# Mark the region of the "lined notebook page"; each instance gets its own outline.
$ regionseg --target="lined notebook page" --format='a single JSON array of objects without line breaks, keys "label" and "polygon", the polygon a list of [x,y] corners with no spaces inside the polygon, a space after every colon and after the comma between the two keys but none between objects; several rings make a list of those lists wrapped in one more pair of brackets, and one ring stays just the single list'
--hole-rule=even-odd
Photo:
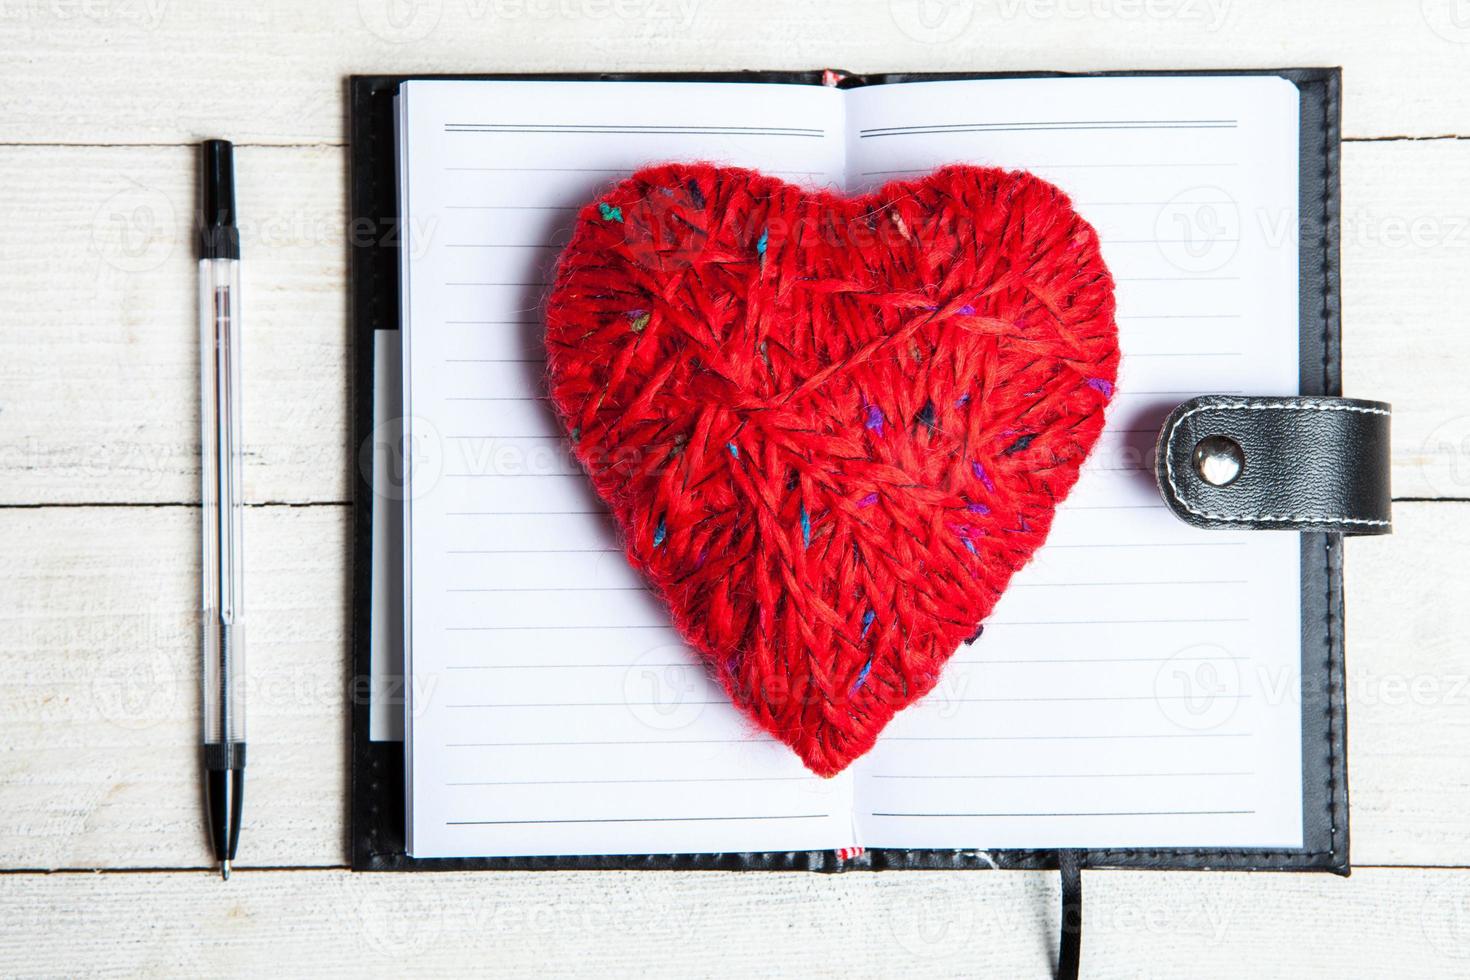
[{"label": "lined notebook page", "polygon": [[[843,847],[1288,846],[1301,843],[1298,556],[1295,534],[1195,532],[1163,511],[1149,472],[1152,436],[1169,407],[1198,392],[1296,392],[1296,90],[1275,78],[1172,78],[949,82],[856,89],[746,85],[410,82],[400,99],[405,237],[405,413],[416,465],[406,501],[405,633],[411,677],[408,733],[411,851],[418,856],[675,852]],[[787,750],[752,732],[700,670],[620,555],[609,522],[564,450],[560,429],[542,402],[539,307],[549,270],[575,210],[601,187],[648,161],[711,159],[856,191],[953,160],[1027,168],[1065,188],[1099,232],[1117,282],[1124,366],[1107,431],[1036,561],[1016,579],[979,642],[959,650],[932,697],[898,716],[871,755],[833,782],[812,779]]]},{"label": "lined notebook page", "polygon": [[1287,532],[1213,532],[1191,529],[1166,512],[1153,482],[1152,442],[1164,417],[1179,402],[1198,393],[1294,394],[1298,391],[1296,207],[1299,103],[1295,86],[1279,78],[1169,78],[990,80],[879,86],[848,92],[848,189],[857,191],[957,160],[1029,170],[1063,188],[1098,232],[1116,283],[1123,364],[1106,431],[1035,561],[1014,579],[976,644],[960,648],[933,694],[898,717],[862,766],[857,788],[859,836],[868,846],[935,847],[1300,846],[1302,834],[1298,535]]},{"label": "lined notebook page", "polygon": [[820,781],[786,749],[750,730],[667,625],[668,618],[621,556],[604,510],[569,456],[560,427],[545,403],[539,309],[556,252],[566,240],[575,211],[601,188],[644,164],[669,159],[713,159],[768,170],[794,181],[841,183],[844,157],[841,93],[811,86],[643,83],[411,82],[400,92],[399,121],[404,149],[400,212],[406,216],[404,402],[415,460],[406,511],[405,627],[410,689],[407,747],[411,850],[415,856],[643,853],[831,848],[852,843],[851,777]]}]

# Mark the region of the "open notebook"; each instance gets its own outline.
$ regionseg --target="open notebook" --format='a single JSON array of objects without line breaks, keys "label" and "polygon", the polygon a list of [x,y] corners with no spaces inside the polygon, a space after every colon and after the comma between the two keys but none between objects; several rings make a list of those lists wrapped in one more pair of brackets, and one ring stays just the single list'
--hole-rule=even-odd
[{"label": "open notebook", "polygon": [[[360,80],[359,99],[378,96],[378,139],[391,135],[401,329],[373,331],[376,448],[392,447],[401,416],[406,473],[377,451],[370,521],[372,631],[359,637],[379,692],[357,726],[370,754],[402,750],[404,847],[411,859],[754,852],[1088,849],[1170,851],[1179,865],[1228,853],[1283,856],[1278,866],[1339,865],[1340,723],[1332,718],[1336,640],[1303,607],[1333,611],[1334,568],[1321,535],[1192,530],[1168,514],[1152,481],[1153,440],[1166,413],[1196,393],[1292,394],[1335,383],[1319,309],[1336,285],[1307,261],[1332,243],[1297,235],[1304,194],[1335,197],[1335,179],[1307,157],[1304,132],[1335,162],[1335,119],[1313,84],[1335,92],[1335,75],[1305,73],[872,80],[836,87],[797,76],[758,81]],[[895,719],[872,752],[835,779],[821,780],[729,706],[622,556],[610,524],[545,402],[539,306],[576,210],[612,182],[650,161],[710,160],[855,193],[954,161],[1027,169],[1063,188],[1098,232],[1116,283],[1123,364],[1106,431],[1035,561],[1016,577],[977,641],[959,650],[933,694]],[[355,146],[354,199],[389,149]],[[382,98],[392,99],[393,133],[382,133]]]}]

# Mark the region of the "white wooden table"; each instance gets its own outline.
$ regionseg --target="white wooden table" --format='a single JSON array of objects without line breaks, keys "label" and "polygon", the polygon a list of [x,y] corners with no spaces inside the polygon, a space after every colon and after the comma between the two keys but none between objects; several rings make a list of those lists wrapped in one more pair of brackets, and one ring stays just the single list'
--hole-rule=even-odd
[{"label": "white wooden table", "polygon": [[[0,975],[181,972],[194,977],[253,968],[291,974],[426,971],[532,973],[893,975],[912,963],[928,974],[1038,976],[1049,970],[1057,924],[1055,875],[1016,873],[755,874],[595,873],[362,876],[346,872],[348,502],[355,463],[348,445],[344,77],[353,72],[842,67],[854,71],[1344,66],[1343,268],[1346,392],[1395,402],[1396,535],[1347,545],[1352,876],[1090,872],[1087,876],[1086,975],[1470,975],[1470,397],[1470,14],[1462,0],[1267,3],[1251,0],[759,0],[360,0],[342,5],[164,0],[0,0],[0,965]],[[196,738],[197,422],[192,143],[213,134],[237,140],[249,262],[247,392],[251,775],[240,871],[226,887],[211,870],[200,816]]]}]

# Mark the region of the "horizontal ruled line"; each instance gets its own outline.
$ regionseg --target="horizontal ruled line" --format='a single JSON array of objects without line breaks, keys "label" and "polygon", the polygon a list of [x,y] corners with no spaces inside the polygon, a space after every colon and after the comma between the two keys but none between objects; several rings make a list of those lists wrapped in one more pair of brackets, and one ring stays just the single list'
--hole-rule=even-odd
[{"label": "horizontal ruled line", "polygon": [[[517,134],[567,135],[575,136],[598,135],[637,135],[666,136],[671,135],[667,130],[652,128],[620,128],[565,130],[541,128],[521,128],[517,129],[460,129],[446,130],[452,134],[477,134],[484,135]],[[800,138],[825,138],[826,134],[820,131],[802,132],[791,132],[730,129],[690,129],[678,132],[678,135],[706,135],[750,137]]]},{"label": "horizontal ruled line", "polygon": [[647,591],[645,586],[629,586],[627,587],[560,587],[538,588],[504,587],[457,587],[445,589],[446,593],[553,593],[576,592],[614,592]]},{"label": "horizontal ruled line", "polygon": [[448,134],[481,133],[597,135],[631,134],[636,135],[744,135],[757,136],[824,137],[826,132],[820,128],[802,127],[749,126],[718,124],[691,125],[629,124],[591,123],[585,124],[555,123],[464,123],[446,122],[443,129]]},{"label": "horizontal ruled line", "polygon": [[[1213,168],[1238,166],[1237,162],[1178,162],[1080,163],[1044,163],[1010,164],[1010,168],[1016,170],[1066,169],[1125,169],[1154,168]],[[913,174],[927,174],[932,172],[932,168],[885,170],[861,172],[861,176],[879,176]]]},{"label": "horizontal ruled line", "polygon": [[950,124],[929,126],[897,127],[859,131],[859,139],[865,139],[892,136],[924,136],[971,133],[1099,131],[1130,130],[1177,130],[1234,129],[1237,125],[1236,120],[1219,120],[1177,121],[1167,120],[1141,121],[1087,121],[1065,122]]},{"label": "horizontal ruled line", "polygon": [[[1127,239],[1109,238],[1102,241],[1104,245],[1124,245],[1175,244],[1198,245],[1198,240],[1189,238],[1159,238]],[[1209,238],[1209,245],[1237,243],[1241,240],[1237,237]]]},{"label": "horizontal ruled line", "polygon": [[[1121,387],[1116,394],[1120,396],[1130,395],[1135,396],[1188,396],[1198,394],[1192,390],[1131,390]],[[1237,395],[1242,392],[1238,389],[1231,390],[1218,390],[1211,393],[1215,394]]]},{"label": "horizontal ruled line", "polygon": [[1243,738],[1252,737],[1250,732],[1168,732],[1164,733],[1134,733],[1128,734],[1108,733],[1051,735],[941,736],[918,736],[884,735],[883,742],[919,741],[960,742],[1020,741],[1083,741],[1224,738]]},{"label": "horizontal ruled line", "polygon": [[1134,352],[1127,355],[1131,358],[1178,357],[1196,358],[1217,357],[1240,357],[1245,356],[1243,352],[1232,351],[1228,352],[1221,352]]},{"label": "horizontal ruled line", "polygon": [[[1205,541],[1201,542],[1141,542],[1135,543],[1119,542],[1097,543],[1048,543],[1046,547],[1051,550],[1066,549],[1125,548],[1149,548],[1242,547],[1246,543],[1239,541]],[[1087,509],[1075,507],[1071,509]]]},{"label": "horizontal ruled line", "polygon": [[[666,702],[656,701],[639,702],[633,701],[614,701],[610,702],[572,702],[568,703],[550,702],[524,703],[469,703],[444,705],[450,709],[468,709],[481,710],[504,709],[549,708],[636,707],[667,707]],[[728,703],[722,700],[710,700],[706,701],[681,701],[678,706],[707,706]]]},{"label": "horizontal ruled line", "polygon": [[542,548],[538,549],[456,549],[445,551],[450,555],[481,555],[488,554],[527,555],[581,553],[609,554],[620,553],[622,549],[610,548],[591,548],[553,549]]},{"label": "horizontal ruled line", "polygon": [[[1116,505],[1097,505],[1063,504],[1058,508],[1070,511],[1100,511],[1123,510],[1161,510],[1165,508],[1161,500],[1160,503]],[[1133,471],[1133,468],[1115,468],[1111,471]],[[1099,470],[1108,471],[1106,467],[1098,467]]]},{"label": "horizontal ruled line", "polygon": [[[549,167],[543,166],[527,167],[479,166],[450,166],[442,169],[448,172],[491,172],[536,174],[561,172],[580,173],[631,174],[638,167],[632,166],[613,168],[583,167]],[[786,176],[828,176],[827,171],[767,170],[767,173]]]},{"label": "horizontal ruled line", "polygon": [[900,780],[981,780],[1004,779],[1102,779],[1125,778],[1193,778],[1216,777],[1250,777],[1257,774],[1247,771],[1204,771],[1200,772],[1145,772],[1123,773],[1038,773],[1016,774],[874,774],[869,778]]},{"label": "horizontal ruled line", "polygon": [[[544,363],[545,357],[533,357],[531,358],[445,358],[444,363],[454,364],[465,363]],[[454,438],[472,438],[470,437],[450,437]],[[530,438],[528,437],[513,437],[517,438]]]},{"label": "horizontal ruled line", "polygon": [[516,402],[543,402],[548,400],[548,396],[446,396],[445,401],[486,402],[501,402],[505,401]]},{"label": "horizontal ruled line", "polygon": [[1144,657],[1078,657],[1019,659],[952,659],[949,663],[967,665],[1003,665],[1123,663],[1194,662],[1246,661],[1250,658],[1243,656],[1221,656],[1182,657],[1174,656]]},{"label": "horizontal ruled line", "polygon": [[816,133],[824,132],[819,127],[746,126],[731,124],[700,125],[682,124],[614,124],[600,122],[579,124],[571,123],[506,123],[444,122],[445,131],[460,130],[506,130],[514,132],[533,130],[581,131],[589,129],[600,131],[606,129],[620,130],[625,129],[655,129],[668,132],[702,132],[707,128],[727,129],[739,131],[770,131]]},{"label": "horizontal ruled line", "polygon": [[776,739],[769,737],[755,738],[685,739],[605,740],[511,742],[446,743],[444,748],[513,748],[536,747],[583,747],[680,745],[689,744],[763,744],[774,743]]},{"label": "horizontal ruled line", "polygon": [[496,248],[511,249],[558,249],[564,247],[564,243],[446,243],[444,247],[449,248],[471,248],[492,249]]},{"label": "horizontal ruled line", "polygon": [[1160,810],[1156,811],[1090,811],[1068,812],[963,812],[937,813],[913,812],[871,812],[869,816],[899,818],[1016,818],[1021,817],[1034,818],[1057,817],[1063,818],[1082,817],[1188,816],[1239,815],[1253,815],[1256,810]]},{"label": "horizontal ruled line", "polygon": [[[557,473],[446,473],[442,475],[447,478],[474,479],[561,479],[576,478],[580,481],[582,477],[580,471]],[[460,439],[473,439],[478,437],[453,437]],[[499,437],[507,439],[524,437]]]},{"label": "horizontal ruled line", "polygon": [[[931,701],[919,702],[923,704],[946,706],[958,703],[1028,703],[1117,702],[1195,701],[1199,700],[1199,694],[1166,695],[1148,694],[1143,695],[1091,696],[971,697],[938,697]],[[1230,694],[1210,693],[1211,699],[1243,701],[1250,699],[1250,695],[1245,693]]]},{"label": "horizontal ruled line", "polygon": [[581,818],[526,820],[480,820],[446,821],[445,826],[508,825],[589,824],[618,823],[662,823],[728,821],[786,820],[826,819],[827,814],[788,814],[741,816],[650,817],[636,818]]},{"label": "horizontal ruled line", "polygon": [[[957,658],[948,661],[956,665],[979,666],[1026,666],[1048,664],[1081,664],[1229,662],[1248,661],[1249,657],[1232,655],[1189,657],[1168,656],[1150,657],[1090,657],[1014,659]],[[446,665],[445,670],[458,671],[483,670],[612,669],[689,667],[695,669],[705,669],[692,660],[653,663],[535,663]]]},{"label": "horizontal ruled line", "polygon": [[614,779],[519,780],[470,782],[451,782],[443,784],[452,787],[483,787],[585,785],[664,784],[703,783],[739,783],[762,782],[810,781],[819,777],[808,776],[681,777]]},{"label": "horizontal ruled line", "polygon": [[447,171],[472,172],[510,172],[531,173],[556,172],[598,173],[628,174],[632,171],[627,168],[597,168],[575,167],[520,167],[470,166],[453,166],[443,168]]},{"label": "horizontal ruled line", "polygon": [[[1152,200],[1150,201],[1091,201],[1087,202],[1073,201],[1074,207],[1080,208],[1089,207],[1161,207],[1174,205],[1177,201],[1166,201]],[[1192,200],[1188,202],[1191,206],[1204,205],[1231,205],[1237,202],[1227,199],[1217,200]],[[1182,279],[1238,279],[1239,277],[1178,276],[1176,277],[1162,277],[1169,280]],[[1115,278],[1114,282],[1127,281],[1141,281]]]},{"label": "horizontal ruled line", "polygon": [[635,630],[635,629],[672,631],[673,627],[669,624],[645,625],[591,625],[585,626],[537,624],[529,626],[445,626],[446,631],[472,631],[476,632],[487,631],[531,630],[540,631],[554,630],[561,631],[611,630]]},{"label": "horizontal ruled line", "polygon": [[446,670],[491,670],[506,669],[529,670],[552,669],[621,669],[626,670],[634,667],[641,668],[688,667],[700,669],[693,661],[682,661],[681,662],[588,664],[577,663],[565,664],[530,663],[469,665],[447,665]]},{"label": "horizontal ruled line", "polygon": [[539,510],[537,511],[504,511],[482,512],[446,512],[446,516],[462,517],[467,516],[490,517],[590,516],[599,516],[610,518],[610,514],[603,510],[581,510],[553,511]]},{"label": "horizontal ruled line", "polygon": [[1106,581],[1039,583],[1014,583],[1011,588],[1064,588],[1089,587],[1156,587],[1214,585],[1241,585],[1248,584],[1247,580],[1235,579],[1233,580],[1165,580],[1143,581],[1120,581],[1110,582]]},{"label": "horizontal ruled line", "polygon": [[446,205],[446,210],[504,210],[574,212],[580,209],[575,206],[553,205]]},{"label": "horizontal ruled line", "polygon": [[[1108,619],[1094,620],[1055,620],[991,622],[986,627],[1013,626],[1130,625],[1194,625],[1250,622],[1247,617],[1227,618],[1117,620]],[[573,625],[546,624],[537,624],[528,626],[445,626],[446,631],[494,631],[520,629],[545,630],[584,630],[655,629],[672,629],[670,624],[640,625],[611,624]],[[467,590],[472,591],[516,591],[512,590]],[[557,591],[559,590],[537,590],[523,591]],[[589,591],[614,591],[597,589]]]},{"label": "horizontal ruled line", "polygon": [[1152,619],[1116,619],[1070,620],[1006,621],[987,624],[994,626],[1055,626],[1078,625],[1147,625],[1176,624],[1187,625],[1221,623],[1241,623],[1250,621],[1248,617],[1224,617],[1218,618]]},{"label": "horizontal ruled line", "polygon": [[1178,314],[1119,314],[1116,318],[1122,320],[1166,320],[1189,319],[1218,319],[1237,320],[1241,318],[1242,314],[1202,314],[1180,313]]},{"label": "horizontal ruled line", "polygon": [[1237,276],[1206,276],[1178,275],[1176,276],[1137,277],[1121,277],[1115,278],[1114,282],[1194,282],[1217,281],[1239,281],[1241,277]]},{"label": "horizontal ruled line", "polygon": [[1016,127],[1093,125],[1137,125],[1141,126],[1164,125],[1236,125],[1238,120],[1229,118],[1200,119],[1097,119],[1075,120],[1036,120],[973,122],[953,122],[918,125],[905,125],[859,129],[860,134],[892,132],[920,132],[970,126]]}]

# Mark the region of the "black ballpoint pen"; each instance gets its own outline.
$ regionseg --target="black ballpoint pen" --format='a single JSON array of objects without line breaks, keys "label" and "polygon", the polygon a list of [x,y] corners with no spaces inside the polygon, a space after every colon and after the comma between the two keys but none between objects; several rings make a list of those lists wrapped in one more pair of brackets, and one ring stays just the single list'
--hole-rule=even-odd
[{"label": "black ballpoint pen", "polygon": [[201,426],[202,573],[203,753],[206,811],[213,848],[224,878],[228,880],[239,839],[246,751],[244,716],[243,515],[240,381],[239,236],[236,224],[232,144],[221,139],[202,143],[199,231]]}]

